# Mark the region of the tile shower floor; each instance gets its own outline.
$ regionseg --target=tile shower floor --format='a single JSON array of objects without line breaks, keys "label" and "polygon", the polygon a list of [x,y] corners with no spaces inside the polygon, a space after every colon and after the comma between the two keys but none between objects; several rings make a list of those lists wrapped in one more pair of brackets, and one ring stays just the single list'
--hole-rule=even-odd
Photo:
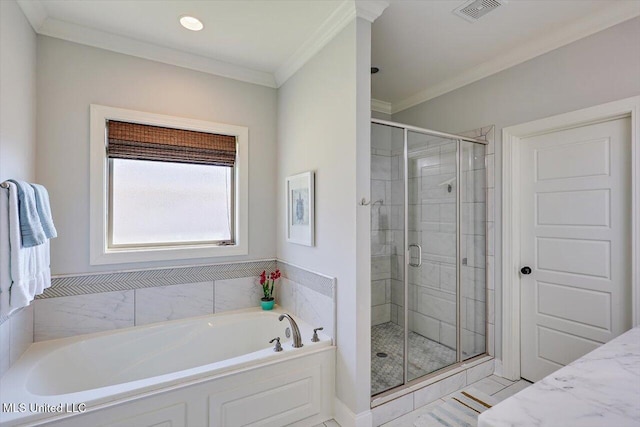
[{"label": "tile shower floor", "polygon": [[[404,328],[391,322],[372,326],[372,339],[371,354],[372,376],[371,380],[372,396],[386,390],[399,385],[403,383],[403,372]],[[448,347],[430,340],[414,332],[409,332],[409,344],[408,379],[414,379],[455,363],[456,359],[456,352]],[[385,353],[387,357],[378,357],[377,353]]]}]

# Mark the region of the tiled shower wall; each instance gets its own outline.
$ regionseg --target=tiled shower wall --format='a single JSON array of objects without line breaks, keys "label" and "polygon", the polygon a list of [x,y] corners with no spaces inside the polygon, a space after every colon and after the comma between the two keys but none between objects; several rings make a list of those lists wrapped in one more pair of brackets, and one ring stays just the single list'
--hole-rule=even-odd
[{"label": "tiled shower wall", "polygon": [[402,304],[404,297],[402,290],[402,276],[403,272],[401,255],[403,246],[403,215],[402,158],[403,136],[402,130],[386,126],[374,125],[372,129],[371,188],[371,256],[372,274],[371,278],[372,298],[372,326],[391,321],[398,322],[398,303]]},{"label": "tiled shower wall", "polygon": [[315,326],[323,326],[325,333],[335,337],[335,311],[334,306],[335,280],[282,262],[272,260],[252,262],[129,272],[53,278],[53,285],[28,308],[23,311],[32,318],[34,341],[40,341],[177,319],[259,306],[261,291],[257,276],[263,270],[282,269],[283,276],[276,291],[276,302],[286,310]]}]

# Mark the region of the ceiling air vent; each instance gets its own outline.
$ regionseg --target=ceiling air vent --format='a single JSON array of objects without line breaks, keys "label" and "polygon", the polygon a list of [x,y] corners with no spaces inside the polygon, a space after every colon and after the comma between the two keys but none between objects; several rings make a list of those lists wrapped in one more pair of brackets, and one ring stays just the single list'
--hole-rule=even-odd
[{"label": "ceiling air vent", "polygon": [[454,14],[470,22],[475,22],[483,16],[501,6],[505,4],[506,0],[472,0],[466,2],[459,7],[453,10]]}]

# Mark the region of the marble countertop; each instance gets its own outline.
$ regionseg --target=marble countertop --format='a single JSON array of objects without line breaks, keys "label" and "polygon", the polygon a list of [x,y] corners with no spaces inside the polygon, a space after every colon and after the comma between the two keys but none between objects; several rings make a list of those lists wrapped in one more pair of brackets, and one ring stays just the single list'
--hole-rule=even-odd
[{"label": "marble countertop", "polygon": [[480,415],[478,422],[478,427],[527,426],[589,427],[616,426],[640,426],[640,327],[636,327],[541,380]]}]

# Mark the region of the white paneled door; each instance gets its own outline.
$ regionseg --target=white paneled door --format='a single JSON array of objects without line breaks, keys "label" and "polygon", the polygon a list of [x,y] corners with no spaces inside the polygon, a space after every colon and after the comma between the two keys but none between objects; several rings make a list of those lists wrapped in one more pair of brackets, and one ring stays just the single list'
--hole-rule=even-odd
[{"label": "white paneled door", "polygon": [[533,381],[537,381],[629,329],[631,325],[631,152],[630,118],[622,118],[522,139],[520,147],[521,290],[521,377]]}]

